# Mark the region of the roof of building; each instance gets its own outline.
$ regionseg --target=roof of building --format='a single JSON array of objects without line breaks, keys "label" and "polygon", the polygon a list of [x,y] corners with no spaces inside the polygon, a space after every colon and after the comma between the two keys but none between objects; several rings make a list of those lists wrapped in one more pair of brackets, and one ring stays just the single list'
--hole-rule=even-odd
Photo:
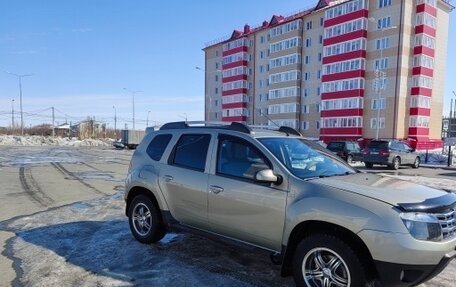
[{"label": "roof of building", "polygon": [[273,15],[269,22],[265,21],[259,26],[252,28],[247,24],[244,27],[243,31],[239,30],[234,30],[231,36],[220,39],[207,43],[205,48],[203,50],[213,46],[221,44],[244,37],[246,37],[251,34],[283,24],[287,23],[316,11],[320,10],[327,7],[331,5],[338,4],[350,0],[319,0],[316,6],[309,9],[306,9],[285,17],[281,15]]}]

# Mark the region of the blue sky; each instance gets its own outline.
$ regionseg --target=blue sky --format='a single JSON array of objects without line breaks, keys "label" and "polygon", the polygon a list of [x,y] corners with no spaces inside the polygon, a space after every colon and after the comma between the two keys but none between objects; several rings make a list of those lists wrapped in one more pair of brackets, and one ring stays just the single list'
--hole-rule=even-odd
[{"label": "blue sky", "polygon": [[[35,75],[23,79],[23,105],[26,125],[50,121],[52,105],[56,108],[56,122],[77,121],[89,116],[109,122],[113,127],[114,105],[119,118],[118,127],[132,126],[132,97],[123,88],[145,91],[136,95],[136,128],[145,127],[147,115],[150,110],[150,121],[164,122],[182,119],[186,117],[190,120],[202,120],[204,116],[204,72],[195,69],[196,65],[204,67],[204,54],[202,50],[205,43],[231,33],[233,29],[241,29],[244,24],[256,25],[276,14],[288,14],[312,6],[316,1],[295,0],[279,1],[242,0],[222,1],[195,0],[191,1],[103,0],[50,0],[46,1],[0,0],[0,69],[20,74],[31,73]],[[4,112],[11,112],[11,99],[15,98],[15,111],[19,110],[18,82],[13,76],[0,71],[0,126],[9,126],[12,118]],[[456,90],[456,74],[455,57],[449,53],[447,64],[446,97],[448,110],[452,90]],[[453,36],[456,28],[455,17],[451,15],[449,51],[456,51],[456,40]]]}]

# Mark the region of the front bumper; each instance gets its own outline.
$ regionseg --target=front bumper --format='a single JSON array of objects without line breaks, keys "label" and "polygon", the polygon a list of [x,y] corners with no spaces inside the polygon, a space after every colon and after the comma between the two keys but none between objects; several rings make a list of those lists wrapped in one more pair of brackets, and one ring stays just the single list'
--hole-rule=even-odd
[{"label": "front bumper", "polygon": [[379,261],[374,261],[381,283],[385,286],[399,287],[406,286],[415,286],[431,279],[440,273],[452,260],[456,258],[456,251],[452,251],[444,256],[437,265],[415,265],[401,264]]}]

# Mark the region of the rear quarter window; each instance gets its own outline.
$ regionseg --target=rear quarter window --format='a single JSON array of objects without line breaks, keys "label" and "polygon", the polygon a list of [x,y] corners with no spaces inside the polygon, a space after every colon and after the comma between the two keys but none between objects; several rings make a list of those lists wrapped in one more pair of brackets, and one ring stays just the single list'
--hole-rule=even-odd
[{"label": "rear quarter window", "polygon": [[160,160],[170,141],[172,137],[172,135],[168,134],[162,134],[164,135],[159,135],[155,136],[148,146],[146,150],[146,152],[149,156],[152,159],[156,161],[160,161]]}]

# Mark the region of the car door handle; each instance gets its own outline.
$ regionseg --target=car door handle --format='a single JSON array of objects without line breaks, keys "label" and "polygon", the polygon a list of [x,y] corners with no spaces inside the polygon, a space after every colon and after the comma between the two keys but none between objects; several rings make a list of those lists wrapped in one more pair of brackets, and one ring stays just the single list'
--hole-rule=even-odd
[{"label": "car door handle", "polygon": [[173,177],[169,175],[164,175],[164,177],[163,177],[165,181],[165,182],[169,182],[173,180]]},{"label": "car door handle", "polygon": [[210,186],[209,190],[213,193],[216,194],[217,194],[224,191],[225,190],[221,187],[217,186]]}]

